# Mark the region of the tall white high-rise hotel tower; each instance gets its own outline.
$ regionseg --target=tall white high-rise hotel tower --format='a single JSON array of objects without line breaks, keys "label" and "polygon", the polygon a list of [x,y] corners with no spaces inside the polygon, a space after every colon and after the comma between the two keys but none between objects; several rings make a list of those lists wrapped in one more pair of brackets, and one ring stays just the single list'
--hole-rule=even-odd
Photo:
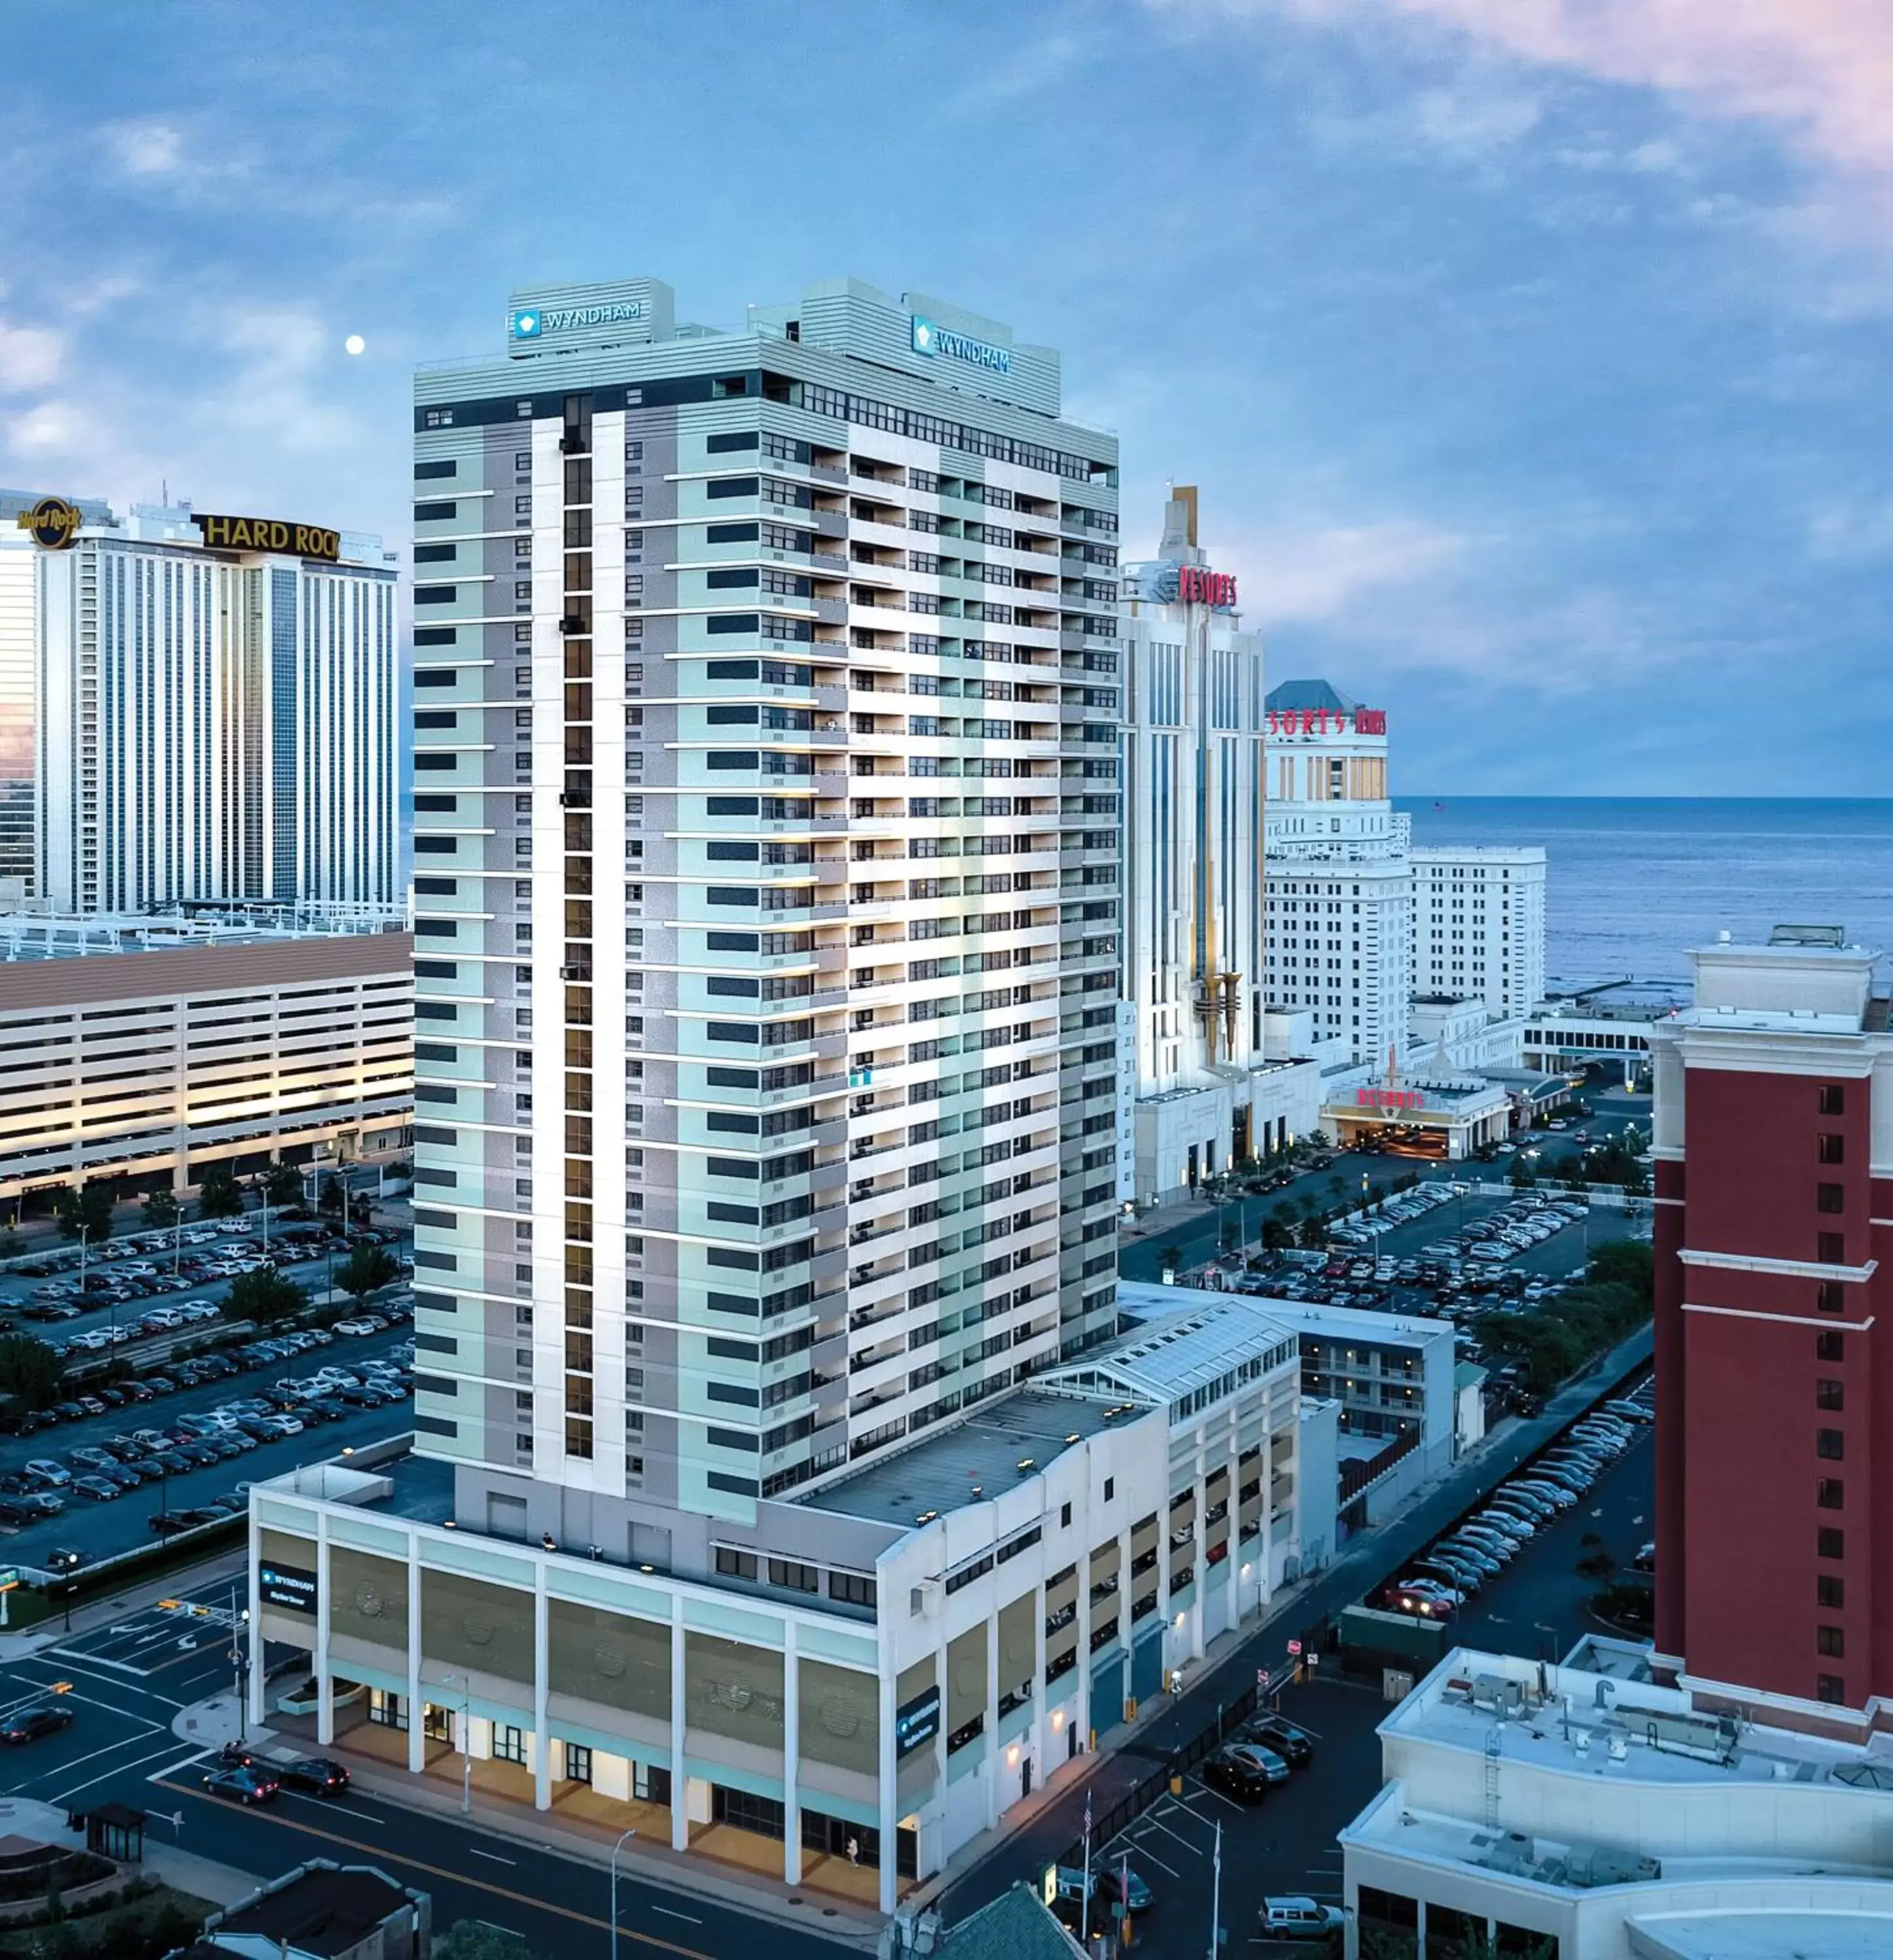
[{"label": "tall white high-rise hotel tower", "polygon": [[[135,507],[122,521],[102,506],[49,500],[83,520],[22,556],[19,520],[0,572],[0,637],[18,649],[0,663],[0,724],[6,731],[5,861],[40,899],[62,912],[138,912],[190,903],[393,906],[400,899],[396,571],[376,537],[266,519],[206,516],[187,505]],[[0,522],[27,500],[0,492]]]},{"label": "tall white high-rise hotel tower", "polygon": [[516,295],[503,359],[422,371],[415,409],[418,1448],[457,1465],[463,1500],[558,1485],[568,1532],[604,1542],[705,1515],[732,1518],[896,1448],[1113,1329],[1118,698],[1115,441],[1061,419],[1058,357],[946,304],[835,280],[728,333],[674,325],[670,288],[635,279]]}]

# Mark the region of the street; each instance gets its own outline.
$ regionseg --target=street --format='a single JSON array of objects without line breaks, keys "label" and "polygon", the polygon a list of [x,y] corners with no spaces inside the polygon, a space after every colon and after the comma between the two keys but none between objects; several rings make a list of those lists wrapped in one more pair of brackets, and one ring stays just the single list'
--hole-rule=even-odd
[{"label": "street", "polygon": [[[149,1814],[148,1831],[265,1879],[313,1857],[369,1863],[432,1895],[437,1931],[461,1919],[476,1919],[517,1934],[546,1960],[601,1960],[610,1951],[610,1881],[606,1869],[402,1804],[398,1799],[366,1792],[329,1801],[285,1790],[269,1806],[249,1809],[203,1792],[201,1779],[215,1751],[172,1730],[183,1711],[213,1694],[234,1691],[229,1639],[231,1580],[225,1577],[181,1592],[176,1605],[151,1608],[9,1664],[0,1678],[0,1715],[51,1700],[70,1704],[77,1717],[68,1729],[0,1755],[0,1793],[84,1809],[114,1799]],[[621,1947],[658,1949],[687,1960],[714,1960],[755,1950],[759,1942],[788,1960],[833,1960],[835,1948],[819,1930],[824,1907],[811,1895],[808,1933],[758,1920],[736,1909],[621,1874],[619,1887]]]}]

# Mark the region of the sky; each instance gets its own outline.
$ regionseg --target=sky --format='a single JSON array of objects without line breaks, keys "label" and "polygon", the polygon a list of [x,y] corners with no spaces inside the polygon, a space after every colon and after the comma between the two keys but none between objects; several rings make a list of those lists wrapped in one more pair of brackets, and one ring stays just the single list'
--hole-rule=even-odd
[{"label": "sky", "polygon": [[647,272],[677,288],[680,317],[721,325],[838,273],[949,298],[1062,350],[1067,414],[1120,434],[1126,555],[1153,549],[1167,481],[1201,486],[1203,542],[1266,637],[1271,680],[1318,674],[1389,713],[1396,790],[1411,794],[1872,795],[1893,793],[1893,8],[1885,0],[870,0],[609,2],[106,1],[90,8],[0,9],[0,485],[280,516],[407,539],[411,374],[418,362],[499,352],[512,285]]}]

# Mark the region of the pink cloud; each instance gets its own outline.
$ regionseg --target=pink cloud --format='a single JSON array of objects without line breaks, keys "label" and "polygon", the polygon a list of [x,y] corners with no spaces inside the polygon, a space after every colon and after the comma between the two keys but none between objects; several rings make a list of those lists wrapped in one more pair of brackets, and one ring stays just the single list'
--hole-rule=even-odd
[{"label": "pink cloud", "polygon": [[[1669,91],[1712,113],[1767,121],[1785,130],[1808,154],[1832,167],[1893,178],[1893,8],[1886,0],[1211,0],[1210,11],[1247,14],[1277,11],[1308,19],[1361,23],[1394,17],[1462,32],[1487,48],[1540,66],[1573,70],[1608,81]],[[1194,0],[1169,0],[1187,12]]]}]

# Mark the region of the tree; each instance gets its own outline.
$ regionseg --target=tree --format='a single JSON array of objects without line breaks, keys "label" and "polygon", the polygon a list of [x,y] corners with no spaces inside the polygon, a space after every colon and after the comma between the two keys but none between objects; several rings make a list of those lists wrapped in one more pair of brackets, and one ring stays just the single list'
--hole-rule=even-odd
[{"label": "tree", "polygon": [[29,1335],[0,1335],[0,1392],[8,1396],[17,1409],[39,1411],[62,1398],[64,1363],[45,1341]]},{"label": "tree", "polygon": [[334,1284],[361,1306],[381,1288],[393,1284],[401,1276],[399,1264],[384,1247],[378,1244],[361,1243],[354,1246],[345,1262],[334,1271]]},{"label": "tree", "polygon": [[1277,1206],[1264,1219],[1261,1227],[1261,1241],[1265,1250],[1272,1252],[1284,1251],[1291,1248],[1295,1242],[1294,1226],[1284,1207]]},{"label": "tree", "polygon": [[1326,1221],[1317,1211],[1304,1219],[1300,1228],[1300,1242],[1303,1249],[1319,1249],[1326,1242]]},{"label": "tree", "polygon": [[109,1186],[96,1182],[76,1188],[62,1188],[56,1201],[56,1215],[64,1236],[75,1241],[84,1238],[93,1242],[100,1242],[110,1236],[111,1203]]},{"label": "tree", "polygon": [[241,1193],[231,1165],[220,1161],[205,1166],[200,1179],[197,1211],[200,1217],[209,1219],[239,1216],[243,1208]]},{"label": "tree", "polygon": [[261,1174],[259,1182],[263,1197],[267,1204],[277,1208],[297,1203],[301,1197],[304,1188],[302,1173],[296,1166],[279,1161],[271,1162]]},{"label": "tree", "polygon": [[515,1936],[501,1929],[479,1921],[457,1920],[443,1937],[436,1937],[432,1949],[434,1960],[536,1960],[536,1952]]},{"label": "tree", "polygon": [[1527,1160],[1522,1154],[1515,1157],[1510,1174],[1510,1183],[1515,1190],[1525,1190],[1532,1188],[1537,1182],[1536,1176]]},{"label": "tree", "polygon": [[1618,1239],[1607,1242],[1592,1251],[1587,1276],[1594,1286],[1620,1286],[1636,1294],[1647,1313],[1653,1301],[1654,1254],[1650,1244],[1640,1240]]},{"label": "tree", "polygon": [[231,1284],[227,1308],[231,1316],[264,1325],[299,1312],[309,1304],[309,1295],[304,1288],[271,1269],[265,1268],[237,1276]]},{"label": "tree", "polygon": [[178,1222],[181,1208],[175,1193],[167,1185],[145,1193],[140,1204],[146,1227],[156,1230],[169,1230]]},{"label": "tree", "polygon": [[1640,1161],[1633,1161],[1621,1180],[1621,1188],[1627,1198],[1646,1197],[1650,1192],[1650,1179],[1647,1167]]},{"label": "tree", "polygon": [[1158,1255],[1159,1272],[1167,1280],[1173,1279],[1181,1269],[1182,1257],[1181,1249],[1173,1242],[1161,1248]]}]

